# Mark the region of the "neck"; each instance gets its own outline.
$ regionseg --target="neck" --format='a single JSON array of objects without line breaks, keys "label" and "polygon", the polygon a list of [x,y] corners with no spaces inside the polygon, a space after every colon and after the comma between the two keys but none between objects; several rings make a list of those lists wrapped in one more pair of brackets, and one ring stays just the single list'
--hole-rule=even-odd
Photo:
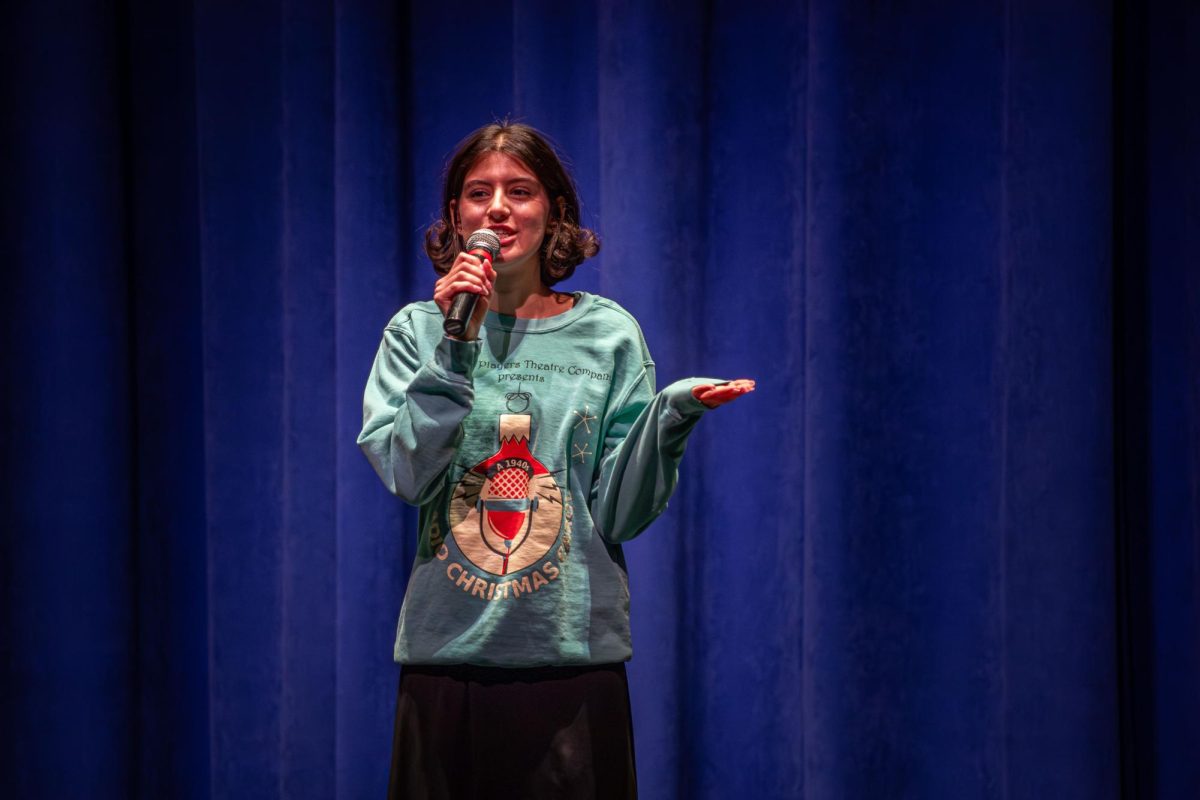
[{"label": "neck", "polygon": [[571,308],[572,298],[569,294],[557,293],[543,283],[538,270],[523,270],[517,273],[506,275],[498,272],[489,304],[491,310],[503,315],[525,318],[540,318],[552,316]]}]

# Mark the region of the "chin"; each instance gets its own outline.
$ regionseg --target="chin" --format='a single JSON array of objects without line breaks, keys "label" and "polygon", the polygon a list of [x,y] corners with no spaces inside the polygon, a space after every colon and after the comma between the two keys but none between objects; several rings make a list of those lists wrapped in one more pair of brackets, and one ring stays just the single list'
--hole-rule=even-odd
[{"label": "chin", "polygon": [[500,259],[493,263],[493,267],[499,272],[508,272],[519,271],[532,265],[538,265],[537,259],[531,254],[522,255],[518,254],[514,258],[501,253]]}]

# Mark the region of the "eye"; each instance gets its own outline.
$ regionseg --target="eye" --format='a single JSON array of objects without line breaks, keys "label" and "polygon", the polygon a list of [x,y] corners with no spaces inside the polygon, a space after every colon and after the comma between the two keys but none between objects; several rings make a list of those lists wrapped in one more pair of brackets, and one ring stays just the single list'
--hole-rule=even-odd
[{"label": "eye", "polygon": [[509,191],[513,196],[521,198],[527,198],[532,196],[533,192],[528,187],[518,186]]}]

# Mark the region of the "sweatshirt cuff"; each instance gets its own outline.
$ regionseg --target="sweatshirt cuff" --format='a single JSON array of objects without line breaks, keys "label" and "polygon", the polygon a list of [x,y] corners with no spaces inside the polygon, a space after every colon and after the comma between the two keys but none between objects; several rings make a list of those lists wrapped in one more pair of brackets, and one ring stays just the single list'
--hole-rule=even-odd
[{"label": "sweatshirt cuff", "polygon": [[711,409],[693,396],[692,391],[695,387],[703,385],[714,385],[727,382],[723,379],[704,377],[695,377],[679,380],[669,385],[663,391],[669,409],[680,417],[697,416]]},{"label": "sweatshirt cuff", "polygon": [[452,376],[456,375],[468,380],[472,379],[474,370],[481,350],[481,340],[466,341],[444,336],[436,348],[434,355],[435,362],[442,371]]}]

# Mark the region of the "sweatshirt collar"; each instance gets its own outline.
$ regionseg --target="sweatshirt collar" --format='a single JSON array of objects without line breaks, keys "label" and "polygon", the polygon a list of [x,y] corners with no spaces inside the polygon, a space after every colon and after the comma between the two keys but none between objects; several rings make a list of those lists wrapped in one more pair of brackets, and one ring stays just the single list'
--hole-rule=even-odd
[{"label": "sweatshirt collar", "polygon": [[531,333],[543,333],[559,329],[569,324],[586,313],[591,304],[593,296],[586,292],[573,292],[575,299],[573,307],[562,313],[542,318],[519,318],[514,316],[504,315],[488,310],[482,326],[487,329]]}]

